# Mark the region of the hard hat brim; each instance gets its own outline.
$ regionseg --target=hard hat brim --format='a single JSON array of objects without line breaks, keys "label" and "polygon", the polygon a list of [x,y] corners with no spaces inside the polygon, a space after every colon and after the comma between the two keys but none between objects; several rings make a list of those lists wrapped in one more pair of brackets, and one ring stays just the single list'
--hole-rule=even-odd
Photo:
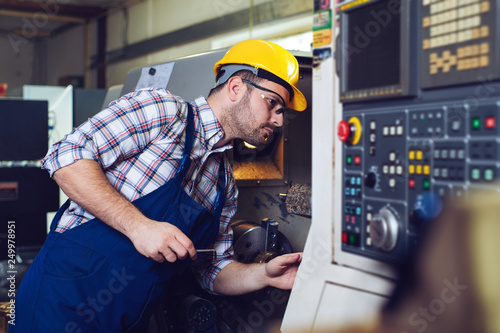
[{"label": "hard hat brim", "polygon": [[292,85],[292,88],[294,92],[294,95],[291,101],[287,106],[289,108],[299,112],[304,111],[307,107],[307,102],[304,96],[301,91],[296,88],[296,87]]}]

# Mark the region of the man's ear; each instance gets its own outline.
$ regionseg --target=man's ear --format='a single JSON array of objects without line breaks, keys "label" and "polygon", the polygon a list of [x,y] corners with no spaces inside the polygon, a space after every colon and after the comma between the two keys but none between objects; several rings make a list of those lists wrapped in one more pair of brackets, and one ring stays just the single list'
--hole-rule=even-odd
[{"label": "man's ear", "polygon": [[231,101],[236,102],[243,97],[245,92],[244,83],[240,77],[238,76],[233,76],[228,80],[227,84],[227,88],[228,96]]}]

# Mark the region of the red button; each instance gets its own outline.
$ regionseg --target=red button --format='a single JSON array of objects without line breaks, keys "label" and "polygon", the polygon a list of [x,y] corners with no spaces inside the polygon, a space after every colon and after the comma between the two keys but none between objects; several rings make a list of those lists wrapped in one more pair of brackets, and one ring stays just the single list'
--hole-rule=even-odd
[{"label": "red button", "polygon": [[347,243],[347,233],[343,232],[342,235],[342,241],[343,243]]},{"label": "red button", "polygon": [[496,125],[496,121],[495,117],[487,117],[485,120],[485,125],[486,129],[494,129]]},{"label": "red button", "polygon": [[345,120],[341,120],[338,125],[337,132],[338,137],[341,142],[346,142],[350,136],[350,126]]},{"label": "red button", "polygon": [[360,156],[355,156],[354,161],[355,164],[358,165],[361,163],[361,159]]},{"label": "red button", "polygon": [[415,186],[415,180],[413,179],[409,179],[409,186],[410,188],[414,188]]}]

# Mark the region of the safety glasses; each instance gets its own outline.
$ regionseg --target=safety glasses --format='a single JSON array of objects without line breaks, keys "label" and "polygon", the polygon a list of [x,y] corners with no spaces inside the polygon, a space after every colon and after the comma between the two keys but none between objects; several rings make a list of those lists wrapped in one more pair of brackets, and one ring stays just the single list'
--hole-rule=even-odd
[{"label": "safety glasses", "polygon": [[279,100],[276,99],[265,95],[266,94],[260,94],[260,95],[264,100],[268,106],[268,110],[277,114],[281,114],[285,115],[287,108],[286,109],[286,104],[283,98],[277,93],[271,90],[261,86],[257,84],[256,83],[246,79],[242,79],[242,81],[253,86],[254,87],[262,91],[266,92],[271,93],[279,97]]}]

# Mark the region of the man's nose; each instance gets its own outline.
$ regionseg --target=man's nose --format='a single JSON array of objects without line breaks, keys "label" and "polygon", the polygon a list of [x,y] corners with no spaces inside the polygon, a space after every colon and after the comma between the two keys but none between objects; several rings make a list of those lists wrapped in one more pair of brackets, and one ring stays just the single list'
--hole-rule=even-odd
[{"label": "man's nose", "polygon": [[274,126],[278,127],[282,127],[283,125],[284,117],[284,113],[279,113],[279,114],[273,111],[271,121]]}]

